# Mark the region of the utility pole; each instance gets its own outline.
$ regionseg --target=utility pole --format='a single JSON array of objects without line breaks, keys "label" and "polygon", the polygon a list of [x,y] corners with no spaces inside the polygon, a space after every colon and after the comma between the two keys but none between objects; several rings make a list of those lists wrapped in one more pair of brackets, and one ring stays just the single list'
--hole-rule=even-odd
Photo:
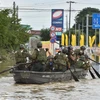
[{"label": "utility pole", "polygon": [[17,22],[18,25],[18,5],[16,8],[16,12]]},{"label": "utility pole", "polygon": [[14,1],[13,4],[13,11],[14,23],[15,25],[15,14],[16,12],[15,7],[16,5]]},{"label": "utility pole", "polygon": [[72,1],[68,1],[65,3],[69,3],[69,40],[68,38],[69,42],[68,40],[69,43],[68,43],[70,46],[70,30],[71,18],[71,4],[76,2]]},{"label": "utility pole", "polygon": [[78,31],[79,29],[78,38],[78,46],[80,46],[80,24],[78,24]]},{"label": "utility pole", "polygon": [[66,14],[66,33],[68,30],[68,16]]},{"label": "utility pole", "polygon": [[83,35],[84,27],[84,21],[82,17],[82,33]]},{"label": "utility pole", "polygon": [[86,47],[88,47],[88,33],[89,21],[89,14],[87,14],[86,17]]}]

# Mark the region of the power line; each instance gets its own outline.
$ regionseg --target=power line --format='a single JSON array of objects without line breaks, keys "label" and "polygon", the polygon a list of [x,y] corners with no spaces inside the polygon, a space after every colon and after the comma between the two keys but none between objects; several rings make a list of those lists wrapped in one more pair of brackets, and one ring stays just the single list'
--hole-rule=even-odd
[{"label": "power line", "polygon": [[[35,4],[33,6],[19,6],[19,9],[32,9],[34,6],[38,6]],[[74,2],[78,4],[100,5],[100,4],[97,3]],[[1,9],[12,9],[13,7],[0,7]],[[53,2],[53,4],[61,4],[61,3],[66,3],[66,2],[57,2],[55,3]],[[45,4],[45,2],[40,4],[40,5]],[[68,4],[68,1],[67,1]],[[47,4],[46,5],[48,6]],[[39,4],[38,4],[39,5]]]},{"label": "power line", "polygon": [[[38,7],[42,6],[55,5],[60,4],[64,4],[66,2],[60,2],[62,1],[58,2],[54,3],[54,2],[47,4],[47,3],[35,4],[30,7],[36,6],[40,6]],[[27,6],[22,6],[25,7]]]},{"label": "power line", "polygon": [[94,3],[87,3],[75,2],[78,4],[84,4],[95,5],[100,5],[100,4]]},{"label": "power line", "polygon": [[[47,11],[52,9],[45,9],[47,8],[44,9],[40,8],[42,9],[33,8],[33,6],[29,6],[25,7],[26,6],[20,6],[19,9],[19,11],[24,10],[23,12],[26,10],[31,10],[29,11],[34,10],[38,10],[36,11],[40,10],[44,11],[48,10]],[[100,5],[100,4],[92,3],[83,3],[79,2],[75,2],[73,3],[82,4],[89,4],[96,5]],[[6,9],[13,9],[13,7],[0,7],[1,10]],[[70,10],[73,11],[82,11],[80,10]],[[65,10],[63,11],[67,11],[69,10]],[[74,2],[72,1],[71,1],[72,3]],[[67,2],[68,4],[68,1]],[[69,2],[70,2],[70,1],[69,0]],[[61,2],[60,1],[60,3],[61,3]],[[53,2],[53,4],[54,4],[54,3]],[[36,5],[35,4],[35,6],[36,6]]]},{"label": "power line", "polygon": [[[18,10],[21,12],[45,12],[48,11],[46,12],[53,10],[51,9],[44,9],[40,8],[42,9],[32,8],[24,8],[18,7]],[[14,9],[11,7],[0,7],[1,10],[6,9]],[[82,10],[76,10],[72,9],[74,10],[71,9],[72,12],[80,11]],[[69,11],[69,9],[64,9],[64,11]]]},{"label": "power line", "polygon": [[[23,11],[21,12],[26,11],[41,11],[42,12],[47,11],[51,11],[53,9],[20,9],[19,7],[19,11]],[[82,10],[71,10],[73,12],[80,11]],[[64,8],[64,11],[70,11],[67,9],[65,10]]]}]

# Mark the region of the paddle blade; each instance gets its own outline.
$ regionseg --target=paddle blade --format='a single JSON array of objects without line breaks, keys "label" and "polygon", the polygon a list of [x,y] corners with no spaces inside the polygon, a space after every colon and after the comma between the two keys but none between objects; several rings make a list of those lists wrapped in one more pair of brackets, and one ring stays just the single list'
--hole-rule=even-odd
[{"label": "paddle blade", "polygon": [[99,78],[100,78],[100,74],[96,71],[94,67],[92,65],[92,67],[94,71],[98,77]]},{"label": "paddle blade", "polygon": [[69,69],[72,75],[74,80],[78,82],[79,80],[78,79],[71,70],[69,67]]},{"label": "paddle blade", "polygon": [[95,78],[96,80],[96,78],[93,73],[92,73],[90,69],[89,70],[90,74],[94,80]]}]

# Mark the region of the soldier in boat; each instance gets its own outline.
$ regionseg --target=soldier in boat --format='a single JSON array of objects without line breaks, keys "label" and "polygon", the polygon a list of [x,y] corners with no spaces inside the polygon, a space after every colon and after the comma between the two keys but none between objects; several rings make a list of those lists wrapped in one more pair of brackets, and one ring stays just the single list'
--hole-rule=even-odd
[{"label": "soldier in boat", "polygon": [[68,59],[68,55],[66,54],[68,50],[67,50],[66,46],[62,51],[57,51],[59,52],[55,55],[54,60],[54,65],[55,69],[53,70],[58,71],[66,71],[70,65]]},{"label": "soldier in boat", "polygon": [[[22,44],[20,44],[19,50],[15,52],[15,56],[16,64],[25,63],[27,62],[27,57],[32,60],[32,58],[30,54],[29,54],[25,48],[26,47]],[[19,70],[28,70],[28,68],[26,64],[24,65],[20,65],[16,68]]]},{"label": "soldier in boat", "polygon": [[50,71],[50,72],[54,71],[54,59],[53,55],[51,55],[47,57],[46,67],[45,71]]},{"label": "soldier in boat", "polygon": [[77,68],[81,68],[87,70],[90,68],[90,61],[87,56],[88,55],[83,55],[79,57],[76,62],[75,65]]},{"label": "soldier in boat", "polygon": [[86,70],[89,69],[90,65],[90,62],[87,55],[84,53],[86,49],[85,46],[81,46],[80,49],[76,49],[75,52],[77,60],[76,61],[75,66],[79,68],[82,68]]},{"label": "soldier in boat", "polygon": [[45,69],[45,67],[47,59],[46,52],[49,50],[47,49],[42,48],[42,43],[40,42],[37,43],[37,48],[35,49],[34,50],[32,54],[33,61],[32,68],[33,71],[44,71]]},{"label": "soldier in boat", "polygon": [[72,46],[70,44],[68,47],[68,58],[70,63],[70,67],[73,68],[74,68],[75,71],[75,66],[76,60],[76,58],[77,60],[76,55],[74,51]]},{"label": "soldier in boat", "polygon": [[75,50],[74,52],[75,52],[77,59],[80,55],[81,56],[85,54],[86,47],[85,46],[81,46],[80,48]]}]

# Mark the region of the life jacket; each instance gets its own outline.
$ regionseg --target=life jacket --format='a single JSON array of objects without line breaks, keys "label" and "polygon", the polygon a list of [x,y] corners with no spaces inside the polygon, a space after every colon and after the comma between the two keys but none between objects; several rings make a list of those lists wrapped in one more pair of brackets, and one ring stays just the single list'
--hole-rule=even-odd
[{"label": "life jacket", "polygon": [[47,61],[46,50],[42,48],[37,48],[39,49],[35,49],[37,50],[36,59],[37,61],[41,61],[46,62]]}]

